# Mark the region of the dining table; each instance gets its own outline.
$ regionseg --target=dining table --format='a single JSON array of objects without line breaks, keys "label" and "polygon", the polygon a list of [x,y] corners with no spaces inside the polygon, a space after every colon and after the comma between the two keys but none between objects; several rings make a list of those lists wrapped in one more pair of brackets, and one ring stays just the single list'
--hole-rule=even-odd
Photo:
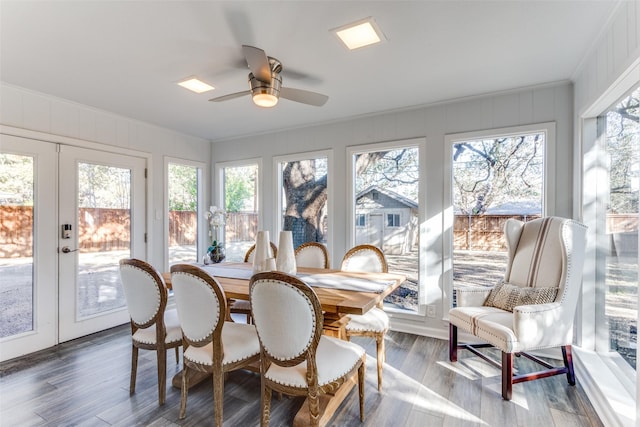
[{"label": "dining table", "polygon": [[[343,339],[347,339],[345,327],[349,320],[348,314],[360,315],[377,306],[382,306],[383,300],[406,280],[406,275],[400,273],[358,272],[329,269],[298,267],[296,276],[312,287],[319,299],[323,312],[323,326],[324,334]],[[217,264],[196,264],[203,270],[214,277],[221,286],[227,299],[249,300],[249,283],[254,270],[251,263],[226,262]],[[326,425],[350,391],[356,385],[354,381],[347,381],[335,394],[322,396],[320,400],[320,426]],[[307,425],[309,419],[308,406],[305,402],[295,417],[294,426]],[[167,288],[171,289],[171,273],[162,273]],[[173,387],[181,388],[180,372],[172,380]],[[190,376],[189,387],[204,379]]]}]

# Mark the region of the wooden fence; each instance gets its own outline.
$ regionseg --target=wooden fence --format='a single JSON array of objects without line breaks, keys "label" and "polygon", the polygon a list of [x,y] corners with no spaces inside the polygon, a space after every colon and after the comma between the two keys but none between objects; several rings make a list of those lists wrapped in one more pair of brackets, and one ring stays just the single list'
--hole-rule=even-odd
[{"label": "wooden fence", "polygon": [[[79,246],[86,251],[103,251],[129,248],[130,242],[130,228],[129,209],[79,209]],[[476,216],[456,215],[454,221],[454,250],[506,251],[503,235],[504,222],[510,217],[528,222],[538,216],[487,215]],[[0,258],[25,257],[32,257],[32,246],[33,209],[29,206],[1,205],[0,210]],[[607,231],[612,237],[612,249],[619,253],[637,251],[637,232],[639,225],[638,215],[611,214],[607,218]],[[196,212],[182,211],[171,211],[169,215],[170,223],[169,237],[170,245],[194,245],[196,241],[196,230],[197,216]],[[259,214],[252,212],[228,213],[225,239],[226,243],[255,240]]]}]

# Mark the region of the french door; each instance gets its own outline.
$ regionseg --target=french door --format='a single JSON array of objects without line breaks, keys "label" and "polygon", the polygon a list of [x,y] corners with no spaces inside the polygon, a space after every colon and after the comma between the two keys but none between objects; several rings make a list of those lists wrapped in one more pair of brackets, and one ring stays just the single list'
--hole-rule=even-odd
[{"label": "french door", "polygon": [[61,146],[59,156],[59,233],[58,237],[59,277],[59,340],[62,342],[127,322],[129,318],[119,275],[119,259],[131,257],[145,258],[145,180],[144,175],[145,159],[117,154],[68,146]]},{"label": "french door", "polygon": [[145,159],[137,157],[0,135],[0,175],[8,180],[0,180],[0,360],[5,360],[127,322],[128,315],[119,277],[118,262],[120,258],[131,257],[145,258]]}]

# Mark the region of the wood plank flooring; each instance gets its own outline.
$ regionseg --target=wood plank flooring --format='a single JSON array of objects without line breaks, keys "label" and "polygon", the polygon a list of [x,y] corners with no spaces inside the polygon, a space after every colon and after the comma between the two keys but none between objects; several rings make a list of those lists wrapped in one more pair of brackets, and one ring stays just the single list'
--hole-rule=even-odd
[{"label": "wood plank flooring", "polygon": [[[359,423],[357,393],[352,392],[331,421],[332,426],[593,426],[602,426],[580,385],[571,388],[563,375],[514,385],[512,402],[501,400],[499,371],[467,352],[460,352],[457,364],[448,362],[447,341],[391,331],[387,336],[387,360],[384,370],[383,392],[377,393],[374,341],[364,338],[353,340],[366,348],[368,354],[365,399],[366,416],[364,424]],[[128,390],[130,370],[130,328],[126,325],[59,345],[54,348],[0,364],[0,426],[195,426],[212,424],[213,405],[211,383],[206,381],[192,388],[189,393],[186,419],[178,420],[180,391],[170,385],[170,378],[181,368],[176,364],[174,351],[168,351],[168,386],[166,404],[158,407],[155,353],[140,350],[136,393],[130,397]],[[260,375],[244,371],[230,373],[225,385],[224,418],[227,426],[259,426],[260,406]],[[272,399],[271,426],[289,426],[304,399],[284,396],[281,400]],[[515,366],[531,369],[530,361],[517,358]]]}]

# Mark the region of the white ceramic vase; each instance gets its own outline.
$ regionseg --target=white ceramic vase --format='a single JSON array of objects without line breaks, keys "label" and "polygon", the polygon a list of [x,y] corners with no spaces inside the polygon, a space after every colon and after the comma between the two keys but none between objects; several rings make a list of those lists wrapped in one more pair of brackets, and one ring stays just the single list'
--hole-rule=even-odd
[{"label": "white ceramic vase", "polygon": [[292,275],[296,275],[296,264],[291,231],[281,231],[279,235],[279,242],[278,251],[276,259],[276,270],[282,272]]},{"label": "white ceramic vase", "polygon": [[255,251],[253,259],[253,266],[252,270],[253,274],[265,271],[271,271],[269,259],[270,257],[270,244],[269,231],[258,231],[256,238],[256,244]]}]

